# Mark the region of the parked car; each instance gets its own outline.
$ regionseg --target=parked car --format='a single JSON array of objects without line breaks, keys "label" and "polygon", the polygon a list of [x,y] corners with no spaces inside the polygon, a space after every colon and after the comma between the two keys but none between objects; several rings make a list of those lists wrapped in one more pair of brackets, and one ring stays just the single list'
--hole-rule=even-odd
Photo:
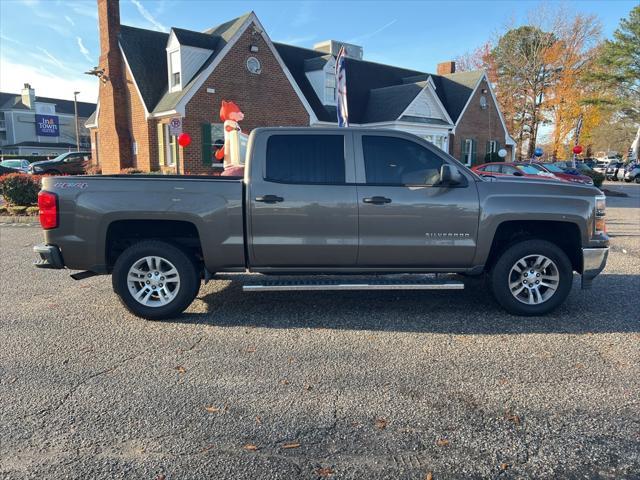
[{"label": "parked car", "polygon": [[27,173],[30,163],[27,159],[9,159],[0,162],[0,166],[11,169],[17,172],[23,173]]},{"label": "parked car", "polygon": [[605,174],[606,169],[610,162],[610,160],[608,159],[597,159],[595,163],[592,168],[593,170],[602,174]]},{"label": "parked car", "polygon": [[640,163],[632,163],[634,164],[629,164],[625,170],[624,175],[624,179],[626,182],[630,182],[634,181],[636,183],[640,183]]},{"label": "parked car", "polygon": [[581,169],[590,168],[580,162],[576,162],[576,167],[574,168],[571,162],[556,162],[554,163],[539,163],[543,168],[564,180],[575,183],[580,183],[588,185],[593,185],[594,183],[592,178],[581,173]]},{"label": "parked car", "polygon": [[401,131],[352,128],[278,128],[255,128],[250,135],[243,177],[189,177],[148,175],[86,176],[74,178],[45,177],[38,201],[45,242],[33,248],[40,257],[36,267],[85,270],[71,275],[77,280],[97,274],[112,274],[112,286],[126,309],[148,320],[174,317],[188,307],[197,294],[202,279],[208,280],[217,272],[251,272],[269,275],[286,274],[320,275],[315,279],[257,281],[243,287],[246,292],[274,291],[464,289],[463,282],[404,276],[400,278],[353,279],[353,274],[387,274],[462,273],[468,275],[488,274],[495,298],[511,314],[542,315],[559,306],[571,291],[574,271],[580,272],[585,289],[606,265],[609,242],[605,226],[605,197],[594,187],[550,181],[532,181],[507,176],[483,178],[424,139]]},{"label": "parked car", "polygon": [[605,177],[607,180],[616,181],[623,180],[625,175],[625,164],[621,161],[612,161],[607,167],[605,171]]},{"label": "parked car", "polygon": [[58,175],[62,174],[71,175],[76,175],[85,173],[86,168],[90,162],[91,156],[90,152],[68,152],[60,155],[51,160],[35,162],[30,165],[28,172],[32,174],[47,174]]},{"label": "parked car", "polygon": [[536,168],[526,163],[504,162],[493,162],[475,166],[471,169],[482,176],[511,176],[527,178],[531,178],[539,180],[549,180],[547,179],[559,180],[557,177],[548,175]]},{"label": "parked car", "polygon": [[592,170],[596,163],[596,159],[592,157],[586,157],[581,160],[582,163],[587,166]]}]

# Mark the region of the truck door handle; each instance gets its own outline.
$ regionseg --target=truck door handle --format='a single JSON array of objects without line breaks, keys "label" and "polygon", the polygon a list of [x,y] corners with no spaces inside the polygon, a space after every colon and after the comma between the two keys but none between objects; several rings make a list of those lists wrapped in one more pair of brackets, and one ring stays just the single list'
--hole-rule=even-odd
[{"label": "truck door handle", "polygon": [[255,198],[255,202],[272,203],[283,202],[285,198],[275,195],[266,195],[262,196],[259,196]]},{"label": "truck door handle", "polygon": [[375,205],[391,203],[392,199],[380,196],[375,196],[373,197],[369,197],[363,198],[363,203],[377,204]]}]

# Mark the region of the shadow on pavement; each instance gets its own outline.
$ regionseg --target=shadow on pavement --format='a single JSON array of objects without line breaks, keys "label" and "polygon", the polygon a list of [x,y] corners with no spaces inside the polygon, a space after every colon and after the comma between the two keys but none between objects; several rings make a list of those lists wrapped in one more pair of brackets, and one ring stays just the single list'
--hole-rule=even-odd
[{"label": "shadow on pavement", "polygon": [[276,292],[242,293],[242,283],[249,280],[246,276],[220,276],[216,278],[229,282],[221,291],[205,294],[202,289],[198,300],[206,303],[207,313],[187,313],[172,321],[180,323],[194,323],[222,327],[310,328],[442,333],[447,334],[483,334],[564,333],[571,334],[621,332],[640,332],[636,294],[625,295],[624,292],[638,292],[640,288],[640,275],[614,275],[602,274],[595,282],[592,290],[580,291],[579,276],[574,276],[574,286],[569,298],[559,309],[544,317],[520,317],[509,315],[493,300],[482,279],[465,278],[465,291],[374,291],[326,292]]}]

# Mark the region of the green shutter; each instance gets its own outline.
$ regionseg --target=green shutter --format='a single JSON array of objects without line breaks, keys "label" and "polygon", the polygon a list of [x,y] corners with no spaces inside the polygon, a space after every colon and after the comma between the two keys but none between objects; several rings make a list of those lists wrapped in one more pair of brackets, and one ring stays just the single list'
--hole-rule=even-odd
[{"label": "green shutter", "polygon": [[495,152],[497,153],[500,149],[501,148],[499,143],[500,142],[496,140],[495,143]]},{"label": "green shutter", "polygon": [[164,126],[161,122],[157,125],[158,135],[158,152],[159,166],[161,167],[165,166],[165,157],[164,134]]},{"label": "green shutter", "polygon": [[476,157],[477,143],[475,139],[472,139],[471,148],[472,148],[471,153],[471,165],[475,165],[476,163]]},{"label": "green shutter", "polygon": [[212,154],[211,131],[211,125],[208,123],[201,124],[202,140],[202,161],[203,165],[212,165]]},{"label": "green shutter", "polygon": [[462,139],[461,140],[461,149],[460,160],[463,164],[467,163],[465,161],[465,149],[466,143],[464,138]]},{"label": "green shutter", "polygon": [[486,147],[485,152],[486,154],[490,154],[491,152],[491,141],[487,141],[486,143]]}]

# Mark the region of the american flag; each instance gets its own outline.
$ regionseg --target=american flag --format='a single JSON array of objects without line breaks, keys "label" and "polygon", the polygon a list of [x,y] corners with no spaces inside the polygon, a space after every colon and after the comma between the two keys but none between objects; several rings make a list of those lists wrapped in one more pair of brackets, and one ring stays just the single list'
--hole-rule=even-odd
[{"label": "american flag", "polygon": [[338,53],[335,66],[335,72],[337,85],[336,92],[337,113],[338,127],[348,127],[348,116],[347,93],[345,63],[346,51],[344,45],[343,45]]}]

